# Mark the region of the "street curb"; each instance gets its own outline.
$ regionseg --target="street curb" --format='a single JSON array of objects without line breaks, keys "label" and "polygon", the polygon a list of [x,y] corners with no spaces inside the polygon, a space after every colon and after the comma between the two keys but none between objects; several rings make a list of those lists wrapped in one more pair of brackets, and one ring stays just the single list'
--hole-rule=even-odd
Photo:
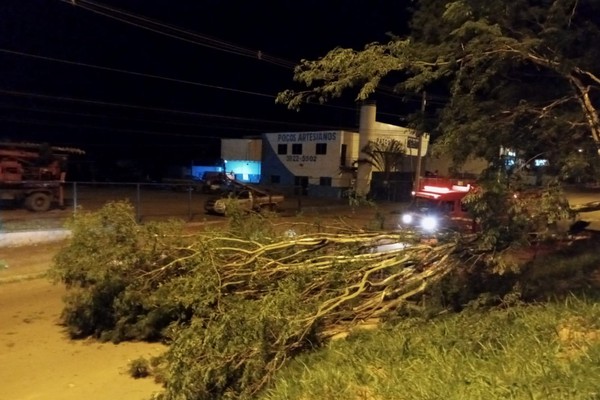
[{"label": "street curb", "polygon": [[7,247],[17,247],[59,241],[69,238],[71,235],[71,231],[66,229],[54,229],[52,230],[30,231],[0,233],[0,248]]}]

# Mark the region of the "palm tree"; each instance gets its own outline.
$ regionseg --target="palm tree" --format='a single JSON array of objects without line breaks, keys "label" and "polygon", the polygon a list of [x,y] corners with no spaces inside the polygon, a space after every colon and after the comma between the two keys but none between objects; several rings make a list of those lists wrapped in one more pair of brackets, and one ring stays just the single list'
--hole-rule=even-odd
[{"label": "palm tree", "polygon": [[405,147],[401,142],[395,139],[383,141],[370,141],[360,151],[368,157],[356,160],[359,163],[367,163],[374,167],[377,170],[383,172],[385,181],[389,181],[390,173],[400,171],[405,154]]},{"label": "palm tree", "polygon": [[[392,173],[402,170],[401,169],[405,153],[405,147],[400,141],[393,139],[382,141],[370,141],[361,149],[361,153],[367,157],[357,159],[357,164],[363,163],[368,164],[376,170],[383,173],[383,187],[380,186],[378,190],[370,194],[378,197],[383,194],[389,201],[390,195],[390,178]],[[376,194],[382,188],[384,192],[378,195]]]}]

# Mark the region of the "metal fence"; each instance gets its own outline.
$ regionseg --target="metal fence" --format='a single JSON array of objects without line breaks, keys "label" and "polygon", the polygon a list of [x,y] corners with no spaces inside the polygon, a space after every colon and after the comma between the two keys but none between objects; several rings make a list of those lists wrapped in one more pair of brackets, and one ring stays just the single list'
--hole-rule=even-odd
[{"label": "metal fence", "polygon": [[[63,208],[55,207],[46,212],[33,212],[9,203],[1,203],[0,208],[0,231],[17,231],[38,229],[61,228],[69,217],[83,211],[97,211],[109,202],[122,201],[128,202],[133,206],[137,221],[144,222],[176,218],[188,222],[198,222],[223,220],[222,216],[206,214],[204,204],[208,198],[219,195],[216,193],[204,193],[197,187],[188,184],[132,182],[66,182],[65,187],[65,204]],[[348,199],[334,198],[312,197],[307,193],[294,187],[274,187],[272,189],[285,195],[285,202],[278,207],[282,213],[294,214],[316,208],[347,205]]]}]

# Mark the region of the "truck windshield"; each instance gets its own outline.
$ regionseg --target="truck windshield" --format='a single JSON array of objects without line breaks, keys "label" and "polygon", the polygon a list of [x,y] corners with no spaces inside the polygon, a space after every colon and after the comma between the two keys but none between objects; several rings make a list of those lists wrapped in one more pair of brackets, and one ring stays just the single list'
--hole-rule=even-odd
[{"label": "truck windshield", "polygon": [[446,201],[434,199],[423,198],[417,197],[414,204],[414,210],[421,213],[440,213],[445,214],[454,212],[454,201]]},{"label": "truck windshield", "polygon": [[422,213],[439,212],[441,211],[440,202],[439,200],[429,199],[416,197],[411,207],[413,210]]}]

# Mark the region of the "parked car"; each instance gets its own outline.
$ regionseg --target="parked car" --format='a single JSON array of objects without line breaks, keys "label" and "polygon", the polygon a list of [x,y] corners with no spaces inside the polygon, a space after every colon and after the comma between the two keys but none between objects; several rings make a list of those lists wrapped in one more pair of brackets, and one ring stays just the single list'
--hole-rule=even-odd
[{"label": "parked car", "polygon": [[285,199],[283,195],[248,187],[244,187],[238,190],[224,192],[218,197],[214,197],[206,200],[205,205],[205,211],[209,213],[221,214],[222,215],[226,214],[229,202],[234,202],[239,209],[247,211],[258,211],[267,209],[270,210],[276,210]]},{"label": "parked car", "polygon": [[212,178],[205,180],[202,186],[202,193],[220,193],[228,190],[232,184],[231,180],[225,177],[215,177],[217,178]]}]

